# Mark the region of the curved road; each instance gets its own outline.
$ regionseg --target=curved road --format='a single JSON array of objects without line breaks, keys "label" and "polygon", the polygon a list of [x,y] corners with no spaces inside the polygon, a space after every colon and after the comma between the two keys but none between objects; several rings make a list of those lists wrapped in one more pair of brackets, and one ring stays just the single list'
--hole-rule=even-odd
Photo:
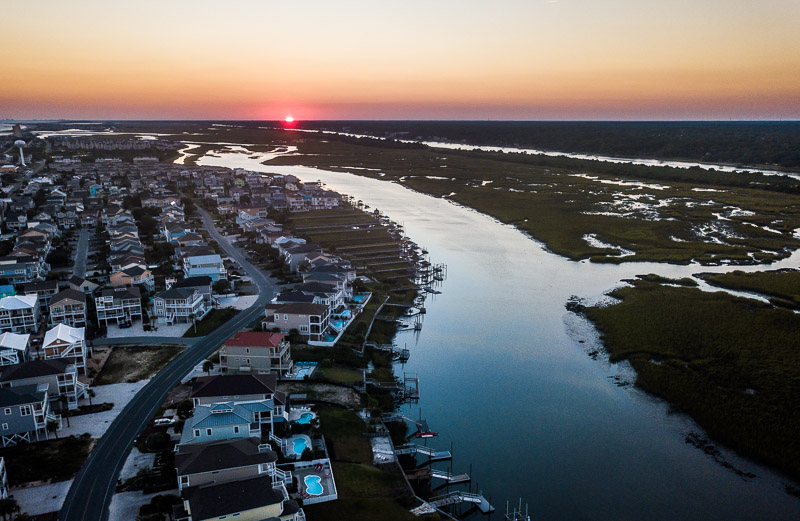
[{"label": "curved road", "polygon": [[253,305],[189,347],[152,379],[121,412],[100,440],[75,478],[59,514],[59,521],[103,521],[108,519],[108,508],[120,471],[136,437],[144,428],[170,390],[198,363],[210,355],[228,338],[241,328],[249,326],[259,316],[263,315],[265,305],[274,293],[275,287],[265,275],[246,260],[244,256],[217,232],[209,215],[204,210],[198,208],[207,229],[223,250],[246,271],[258,288],[259,296]]}]

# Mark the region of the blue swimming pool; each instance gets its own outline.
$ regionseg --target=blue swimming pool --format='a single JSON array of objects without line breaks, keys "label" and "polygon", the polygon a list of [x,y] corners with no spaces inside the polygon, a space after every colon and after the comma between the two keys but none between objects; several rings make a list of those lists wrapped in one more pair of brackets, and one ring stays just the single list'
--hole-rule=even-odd
[{"label": "blue swimming pool", "polygon": [[333,320],[332,322],[331,320],[331,325],[337,329],[341,329],[344,323],[342,320]]},{"label": "blue swimming pool", "polygon": [[303,413],[299,418],[295,420],[295,423],[302,424],[309,424],[313,418],[315,416],[311,413]]},{"label": "blue swimming pool", "polygon": [[293,450],[296,455],[301,455],[305,449],[309,448],[306,438],[299,437],[294,439],[293,440]]},{"label": "blue swimming pool", "polygon": [[362,295],[355,295],[352,300],[356,302],[360,302],[364,300],[366,296]]},{"label": "blue swimming pool", "polygon": [[307,475],[304,479],[306,486],[306,491],[309,495],[316,496],[320,496],[323,492],[323,488],[321,484],[321,477],[314,475]]}]

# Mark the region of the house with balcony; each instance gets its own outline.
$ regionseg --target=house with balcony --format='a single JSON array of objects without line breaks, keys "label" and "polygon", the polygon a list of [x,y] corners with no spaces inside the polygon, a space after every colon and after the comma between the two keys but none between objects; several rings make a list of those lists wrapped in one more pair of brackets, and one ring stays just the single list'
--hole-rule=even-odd
[{"label": "house with balcony", "polygon": [[23,286],[23,293],[26,295],[35,295],[39,297],[38,301],[41,313],[47,310],[51,299],[59,290],[58,285],[58,281],[54,280],[48,280],[46,281],[37,281],[28,283]]},{"label": "house with balcony", "polygon": [[22,256],[10,256],[0,257],[0,278],[6,279],[13,284],[27,283],[38,278],[43,278],[47,271],[44,263],[34,256],[28,255]]},{"label": "house with balcony", "polygon": [[176,288],[174,286],[157,294],[153,299],[153,314],[157,317],[158,323],[163,324],[188,323],[201,320],[206,316],[211,309],[207,304],[201,293],[195,289],[189,288]]},{"label": "house with balcony", "polygon": [[14,365],[19,364],[30,358],[29,356],[30,340],[30,334],[19,334],[7,332],[0,334],[0,366]]},{"label": "house with balcony", "polygon": [[[64,404],[70,410],[77,409],[79,400],[88,396],[89,386],[78,379],[78,371],[75,365],[66,359],[52,359],[50,360],[32,360],[16,365],[4,368],[0,374],[0,388],[18,388],[34,386],[44,387],[48,388],[48,398],[54,408],[63,409]],[[66,403],[62,403],[61,398],[62,394],[66,399]]]},{"label": "house with balcony", "polygon": [[149,291],[153,291],[154,287],[154,277],[151,271],[142,265],[135,265],[123,269],[110,275],[110,282],[112,286],[116,288],[126,286],[143,286]]},{"label": "house with balcony", "polygon": [[206,276],[198,276],[196,277],[189,277],[173,283],[167,283],[167,289],[174,288],[179,288],[191,290],[199,292],[205,301],[207,306],[211,307],[213,301],[212,288],[212,282],[210,277]]},{"label": "house with balcony", "polygon": [[238,332],[233,336],[225,341],[220,352],[220,367],[222,373],[242,373],[263,374],[274,373],[280,375],[291,371],[293,364],[291,357],[290,344],[285,338],[285,334],[268,332]]},{"label": "house with balcony", "polygon": [[134,286],[127,288],[118,288],[103,290],[100,296],[95,298],[95,302],[97,315],[98,324],[105,327],[112,323],[119,325],[129,325],[135,320],[142,320],[141,294],[138,287]]},{"label": "house with balcony", "polygon": [[48,439],[47,424],[52,421],[56,423],[58,429],[61,429],[61,417],[51,412],[48,388],[48,384],[34,385],[0,387],[0,441],[4,447],[23,442],[30,442]]},{"label": "house with balcony", "polygon": [[284,485],[273,486],[271,476],[260,476],[247,479],[185,487],[181,492],[182,505],[174,511],[175,521],[197,521],[229,519],[241,519],[245,521],[273,520],[288,521],[306,521],[305,514],[296,501],[290,499]]},{"label": "house with balcony", "polygon": [[87,347],[85,339],[85,327],[76,328],[60,323],[45,333],[42,348],[46,359],[63,359],[72,363],[80,370],[86,371],[86,366],[87,356],[91,356],[91,352]]},{"label": "house with balcony", "polygon": [[252,409],[257,409],[260,417],[261,410],[268,411],[270,407],[270,402],[262,401],[260,407],[250,403],[246,406],[228,402],[216,403],[196,406],[192,416],[185,421],[179,444],[187,444],[214,441],[230,440],[240,438],[255,437],[260,438],[262,433],[261,422],[254,421],[255,411]]},{"label": "house with balcony", "polygon": [[178,479],[179,492],[186,487],[240,480],[263,476],[270,476],[274,487],[282,483],[291,483],[291,472],[285,472],[276,468],[277,455],[268,444],[261,444],[257,438],[243,438],[239,439],[183,445],[176,446],[175,463]]},{"label": "house with balcony", "polygon": [[190,397],[194,406],[209,405],[228,402],[245,403],[268,401],[273,401],[272,415],[266,419],[259,416],[259,421],[279,422],[288,420],[289,412],[285,393],[277,391],[277,374],[229,374],[198,377],[193,383]]},{"label": "house with balcony", "polygon": [[55,325],[61,323],[71,327],[86,327],[86,294],[75,289],[67,288],[57,293],[50,299],[49,308],[49,321],[50,325]]},{"label": "house with balcony", "polygon": [[0,332],[29,333],[35,332],[39,329],[40,311],[37,295],[17,295],[4,297],[0,301]]},{"label": "house with balcony", "polygon": [[290,303],[288,304],[266,304],[265,309],[265,319],[262,323],[263,329],[268,330],[278,329],[281,333],[288,334],[293,330],[297,330],[301,336],[306,337],[311,341],[325,341],[330,325],[330,310],[328,305],[324,304],[302,303]]},{"label": "house with balcony", "polygon": [[221,279],[227,279],[227,272],[220,254],[195,255],[190,255],[183,258],[183,270],[186,277],[207,276],[211,278],[213,283]]}]

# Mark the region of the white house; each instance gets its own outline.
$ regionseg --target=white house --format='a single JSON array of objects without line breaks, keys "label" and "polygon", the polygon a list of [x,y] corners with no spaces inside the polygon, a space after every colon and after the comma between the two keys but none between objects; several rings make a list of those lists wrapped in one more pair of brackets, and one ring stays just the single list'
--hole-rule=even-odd
[{"label": "white house", "polygon": [[45,354],[45,359],[54,359],[61,358],[66,359],[75,365],[77,369],[86,371],[86,367],[87,349],[85,339],[85,327],[74,328],[64,324],[59,324],[46,332],[42,346]]},{"label": "white house", "polygon": [[8,332],[0,334],[0,366],[12,365],[21,363],[27,359],[29,346],[30,334],[19,334]]},{"label": "white house", "polygon": [[14,296],[7,296],[0,299],[0,331],[6,332],[25,333],[31,333],[36,331],[39,326],[39,308],[37,295],[16,295]]}]

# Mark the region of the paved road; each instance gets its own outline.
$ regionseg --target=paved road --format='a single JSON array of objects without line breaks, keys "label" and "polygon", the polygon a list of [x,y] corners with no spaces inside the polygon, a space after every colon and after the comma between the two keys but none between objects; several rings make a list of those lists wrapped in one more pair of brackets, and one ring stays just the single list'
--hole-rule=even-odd
[{"label": "paved road", "polygon": [[85,277],[89,240],[89,230],[85,228],[80,229],[80,230],[73,267],[73,274],[83,278]]},{"label": "paved road", "polygon": [[108,508],[120,471],[137,435],[145,426],[167,394],[198,363],[210,355],[228,338],[241,328],[248,326],[264,313],[263,309],[275,292],[275,286],[265,275],[246,260],[244,256],[216,231],[209,215],[199,209],[207,229],[227,255],[239,263],[252,278],[260,293],[254,304],[187,349],[152,379],[121,412],[100,440],[77,475],[69,491],[59,515],[59,521],[103,521],[108,519]]}]

